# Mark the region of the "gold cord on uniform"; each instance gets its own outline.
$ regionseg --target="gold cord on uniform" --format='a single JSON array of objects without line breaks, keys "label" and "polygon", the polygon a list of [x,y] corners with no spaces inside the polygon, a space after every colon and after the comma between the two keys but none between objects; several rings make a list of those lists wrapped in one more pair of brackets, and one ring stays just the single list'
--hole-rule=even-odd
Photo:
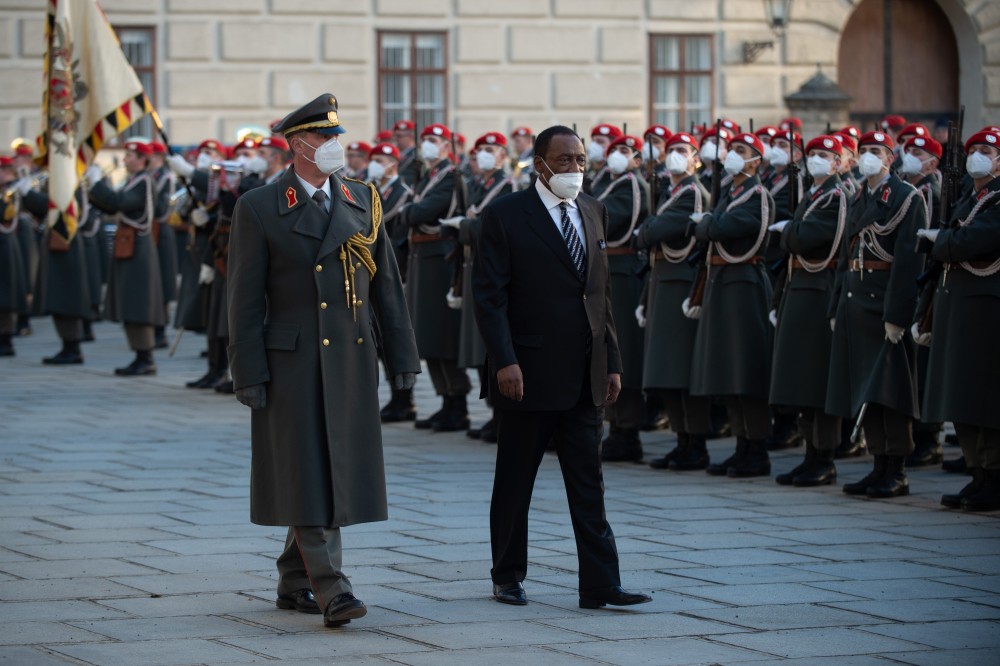
[{"label": "gold cord on uniform", "polygon": [[[370,279],[374,278],[377,268],[368,248],[375,243],[382,220],[382,210],[380,198],[374,185],[369,183],[368,186],[371,191],[372,227],[370,235],[366,236],[360,232],[356,233],[341,246],[339,257],[343,266],[346,306],[352,310],[355,323],[357,319],[356,314],[357,300],[354,276],[357,268],[364,264],[368,271]],[[352,256],[360,259],[359,263],[355,266]]]}]

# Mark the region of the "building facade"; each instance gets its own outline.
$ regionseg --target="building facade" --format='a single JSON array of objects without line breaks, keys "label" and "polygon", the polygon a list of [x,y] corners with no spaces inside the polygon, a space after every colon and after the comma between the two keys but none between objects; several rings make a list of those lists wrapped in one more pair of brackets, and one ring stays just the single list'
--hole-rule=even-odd
[{"label": "building facade", "polygon": [[[558,123],[587,128],[600,121],[626,125],[636,133],[655,121],[676,129],[720,117],[771,125],[789,113],[783,100],[820,69],[853,97],[852,119],[862,126],[889,111],[929,123],[966,105],[966,133],[1000,119],[1000,3],[993,0],[793,0],[789,22],[780,36],[768,25],[763,0],[257,0],[102,0],[101,4],[177,145],[215,137],[231,143],[240,127],[267,125],[321,92],[335,92],[349,137],[366,140],[397,118],[414,118],[418,124],[443,121],[469,136],[496,129],[507,132],[519,124],[539,128]],[[0,0],[0,140],[5,147],[16,136],[34,137],[39,130],[45,0]]]}]

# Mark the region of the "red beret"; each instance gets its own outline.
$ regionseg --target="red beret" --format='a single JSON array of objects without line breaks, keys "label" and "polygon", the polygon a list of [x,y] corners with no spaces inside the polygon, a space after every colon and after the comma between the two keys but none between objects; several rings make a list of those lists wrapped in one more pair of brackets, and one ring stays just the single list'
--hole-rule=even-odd
[{"label": "red beret", "polygon": [[976,144],[983,144],[992,146],[1000,149],[1000,134],[988,131],[982,130],[969,137],[965,144],[965,149],[966,153],[969,153],[972,146]]},{"label": "red beret", "polygon": [[408,120],[398,120],[393,126],[393,131],[411,131],[415,129],[415,125],[412,121]]},{"label": "red beret", "polygon": [[861,135],[860,131],[857,127],[848,125],[843,128],[838,132],[841,133],[846,134],[856,140],[860,139]]},{"label": "red beret", "polygon": [[881,122],[882,127],[888,129],[896,129],[904,127],[907,123],[905,118],[900,115],[886,115]]},{"label": "red beret", "polygon": [[608,148],[609,151],[618,146],[624,145],[638,152],[642,150],[643,142],[640,138],[630,135],[622,135],[611,142]]},{"label": "red beret", "polygon": [[422,138],[426,136],[436,136],[450,141],[452,134],[448,127],[442,124],[435,123],[427,126],[421,131],[420,136]]},{"label": "red beret", "polygon": [[0,167],[13,167],[13,158],[9,156],[0,156]]},{"label": "red beret", "polygon": [[721,127],[729,130],[735,134],[737,134],[741,132],[740,126],[736,122],[729,119],[722,118],[721,121]]},{"label": "red beret", "polygon": [[289,151],[289,146],[287,142],[283,137],[277,136],[273,136],[269,137],[264,137],[260,142],[260,147],[269,147],[281,150],[287,152]]},{"label": "red beret", "polygon": [[26,142],[22,141],[14,146],[14,154],[18,156],[32,156],[34,151],[33,150],[32,145]]},{"label": "red beret", "polygon": [[699,147],[699,142],[693,135],[683,132],[679,132],[672,135],[666,142],[665,148],[668,149],[673,145],[680,143],[684,143],[692,146],[696,151]]},{"label": "red beret", "polygon": [[768,141],[776,135],[780,131],[777,127],[773,126],[764,126],[759,128],[754,132],[757,136],[762,138],[762,142],[765,135]]},{"label": "red beret", "polygon": [[838,155],[842,155],[842,142],[836,136],[828,135],[820,135],[810,140],[806,146],[806,153],[814,149],[830,151]]},{"label": "red beret", "polygon": [[222,152],[226,152],[224,146],[218,141],[214,139],[207,139],[203,141],[197,146],[199,151],[206,148]]},{"label": "red beret", "polygon": [[466,139],[465,135],[460,133],[456,133],[454,136],[455,138],[456,144],[460,144],[465,145],[466,143]]},{"label": "red beret", "polygon": [[617,127],[606,123],[602,123],[593,127],[591,133],[591,137],[600,136],[604,136],[613,140],[623,136],[623,132]]},{"label": "red beret", "polygon": [[880,145],[892,151],[895,145],[892,137],[885,133],[877,131],[864,133],[858,142],[858,147],[866,145]]},{"label": "red beret", "polygon": [[532,136],[532,131],[529,127],[525,126],[519,126],[514,129],[511,133],[512,137],[520,136],[524,136],[528,137]]},{"label": "red beret", "polygon": [[251,137],[247,137],[233,145],[231,150],[235,154],[236,151],[240,149],[256,149],[260,143]]},{"label": "red beret", "polygon": [[[721,127],[719,131],[720,138],[728,144],[732,140],[734,135],[731,131],[724,127]],[[704,132],[701,138],[703,144],[707,138],[715,137],[716,133],[717,132],[714,125]]]},{"label": "red beret", "polygon": [[845,132],[841,131],[842,132],[835,132],[832,136],[840,141],[843,147],[848,149],[853,153],[857,153],[857,143],[854,137]]},{"label": "red beret", "polygon": [[153,154],[167,154],[167,149],[166,145],[161,142],[153,141],[149,143]]},{"label": "red beret", "polygon": [[144,156],[148,156],[152,154],[153,151],[150,143],[143,141],[133,141],[125,142],[124,146],[125,150],[132,151]]},{"label": "red beret", "polygon": [[367,155],[370,153],[372,148],[370,144],[360,141],[355,141],[347,144],[347,151],[356,151],[365,153]]},{"label": "red beret", "polygon": [[477,138],[474,145],[474,149],[482,145],[497,145],[506,147],[507,143],[506,137],[502,133],[496,132],[487,132],[487,133]]},{"label": "red beret", "polygon": [[369,153],[369,159],[379,155],[392,157],[398,161],[400,158],[400,154],[398,148],[394,145],[390,143],[379,143],[372,148]]},{"label": "red beret", "polygon": [[735,143],[743,143],[754,149],[759,155],[763,156],[764,151],[764,147],[759,137],[753,134],[745,133],[737,134],[731,139],[730,144]]},{"label": "red beret", "polygon": [[922,149],[940,159],[943,153],[941,144],[930,136],[912,136],[904,142],[904,150],[912,146]]},{"label": "red beret", "polygon": [[996,134],[1000,134],[1000,127],[996,126],[987,126],[981,129],[981,131],[991,132]]},{"label": "red beret", "polygon": [[917,123],[912,123],[907,125],[897,133],[897,139],[900,140],[907,136],[930,136],[930,132],[925,125]]},{"label": "red beret", "polygon": [[390,130],[384,130],[377,133],[374,137],[374,142],[377,143],[390,142],[393,138],[393,132]]},{"label": "red beret", "polygon": [[656,124],[651,126],[644,132],[643,137],[655,136],[664,139],[665,141],[671,139],[672,133],[666,126]]},{"label": "red beret", "polygon": [[780,129],[785,131],[790,130],[801,132],[803,127],[803,124],[800,118],[796,117],[789,117],[782,120],[780,124]]},{"label": "red beret", "polygon": [[770,142],[772,146],[776,140],[783,139],[791,143],[797,147],[802,145],[802,136],[797,132],[786,130],[781,130],[770,138]]}]

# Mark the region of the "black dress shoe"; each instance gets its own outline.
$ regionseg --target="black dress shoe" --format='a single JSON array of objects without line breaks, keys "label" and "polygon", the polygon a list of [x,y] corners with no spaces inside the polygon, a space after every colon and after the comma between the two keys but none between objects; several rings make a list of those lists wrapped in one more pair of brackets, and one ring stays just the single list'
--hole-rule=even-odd
[{"label": "black dress shoe", "polygon": [[196,380],[188,382],[184,385],[189,388],[202,389],[212,388],[220,383],[223,379],[222,375],[210,371],[200,378]]},{"label": "black dress shoe", "polygon": [[579,600],[579,608],[596,609],[606,605],[623,606],[633,605],[651,602],[653,597],[639,593],[627,592],[620,586],[613,587],[581,593]]},{"label": "black dress shoe", "polygon": [[327,627],[337,627],[349,623],[351,619],[357,619],[366,615],[367,610],[363,602],[357,599],[350,593],[344,593],[337,596],[327,607],[324,613],[324,625]]},{"label": "black dress shoe", "polygon": [[217,392],[223,394],[235,394],[233,380],[228,380],[217,383],[213,388]]},{"label": "black dress shoe", "polygon": [[114,372],[119,376],[134,376],[155,375],[157,371],[156,364],[145,360],[135,360],[130,365],[123,368],[116,368]]},{"label": "black dress shoe", "polygon": [[46,357],[42,359],[43,364],[50,365],[58,365],[83,364],[83,355],[77,352],[68,351],[64,349],[52,357]]},{"label": "black dress shoe", "polygon": [[493,584],[493,598],[502,603],[514,605],[526,605],[527,601],[522,582],[515,582],[504,584]]},{"label": "black dress shoe", "polygon": [[288,595],[283,595],[279,594],[276,601],[276,605],[279,609],[296,610],[303,613],[318,614],[322,612],[317,604],[312,589],[305,588],[296,591]]}]

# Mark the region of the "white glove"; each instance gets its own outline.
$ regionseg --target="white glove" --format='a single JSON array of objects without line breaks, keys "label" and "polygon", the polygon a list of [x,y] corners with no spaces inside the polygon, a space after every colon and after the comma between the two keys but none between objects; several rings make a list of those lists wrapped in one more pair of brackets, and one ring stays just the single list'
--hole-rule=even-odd
[{"label": "white glove", "polygon": [[919,333],[919,321],[911,326],[911,334],[916,343],[921,346],[930,347],[932,335],[930,332],[924,333]]},{"label": "white glove", "polygon": [[832,332],[835,331],[835,325],[836,321],[835,318],[830,318],[829,323],[830,325],[830,329]]},{"label": "white glove", "polygon": [[682,303],[682,311],[685,317],[692,319],[699,319],[701,315],[701,306],[691,306],[689,303],[691,299],[686,297]]},{"label": "white glove", "polygon": [[458,229],[461,223],[464,218],[461,216],[453,216],[455,217],[443,218],[439,218],[439,222],[442,226],[446,226]]},{"label": "white glove", "polygon": [[189,217],[191,223],[200,228],[205,226],[208,222],[210,217],[208,211],[200,207],[196,207],[191,213]]},{"label": "white glove", "polygon": [[902,338],[905,330],[903,328],[889,322],[885,322],[884,326],[886,339],[893,344],[898,344]]},{"label": "white glove", "polygon": [[95,164],[91,164],[84,172],[84,177],[87,182],[88,186],[92,187],[103,178],[103,172],[99,166]]},{"label": "white glove", "polygon": [[446,299],[448,307],[455,310],[460,310],[462,306],[463,298],[454,294],[454,290],[453,288],[448,291],[446,295]]},{"label": "white glove", "polygon": [[21,196],[25,196],[32,188],[32,179],[28,177],[22,177],[14,183],[13,187]]},{"label": "white glove", "polygon": [[768,314],[768,318],[772,326],[776,327],[777,323],[777,314],[776,310],[770,310]]},{"label": "white glove", "polygon": [[703,218],[708,214],[703,212],[699,213],[695,212],[697,213],[692,213],[689,217],[690,220],[696,223],[700,223]]},{"label": "white glove", "polygon": [[200,268],[199,279],[199,284],[204,285],[210,284],[214,281],[215,275],[215,271],[213,267],[203,263]]},{"label": "white glove", "polygon": [[635,310],[634,313],[637,321],[640,328],[644,328],[646,324],[645,306],[640,304]]},{"label": "white glove", "polygon": [[931,242],[935,242],[938,235],[940,231],[939,229],[918,229],[915,235],[919,238],[925,238]]},{"label": "white glove", "polygon": [[248,159],[246,163],[246,168],[249,172],[262,175],[267,171],[268,164],[267,160],[260,156],[255,156]]},{"label": "white glove", "polygon": [[185,178],[189,178],[196,168],[181,156],[176,154],[171,154],[166,156],[165,160],[172,171],[177,174]]},{"label": "white glove", "polygon": [[776,232],[780,233],[789,224],[791,220],[783,220],[773,224],[768,227],[769,231]]}]

